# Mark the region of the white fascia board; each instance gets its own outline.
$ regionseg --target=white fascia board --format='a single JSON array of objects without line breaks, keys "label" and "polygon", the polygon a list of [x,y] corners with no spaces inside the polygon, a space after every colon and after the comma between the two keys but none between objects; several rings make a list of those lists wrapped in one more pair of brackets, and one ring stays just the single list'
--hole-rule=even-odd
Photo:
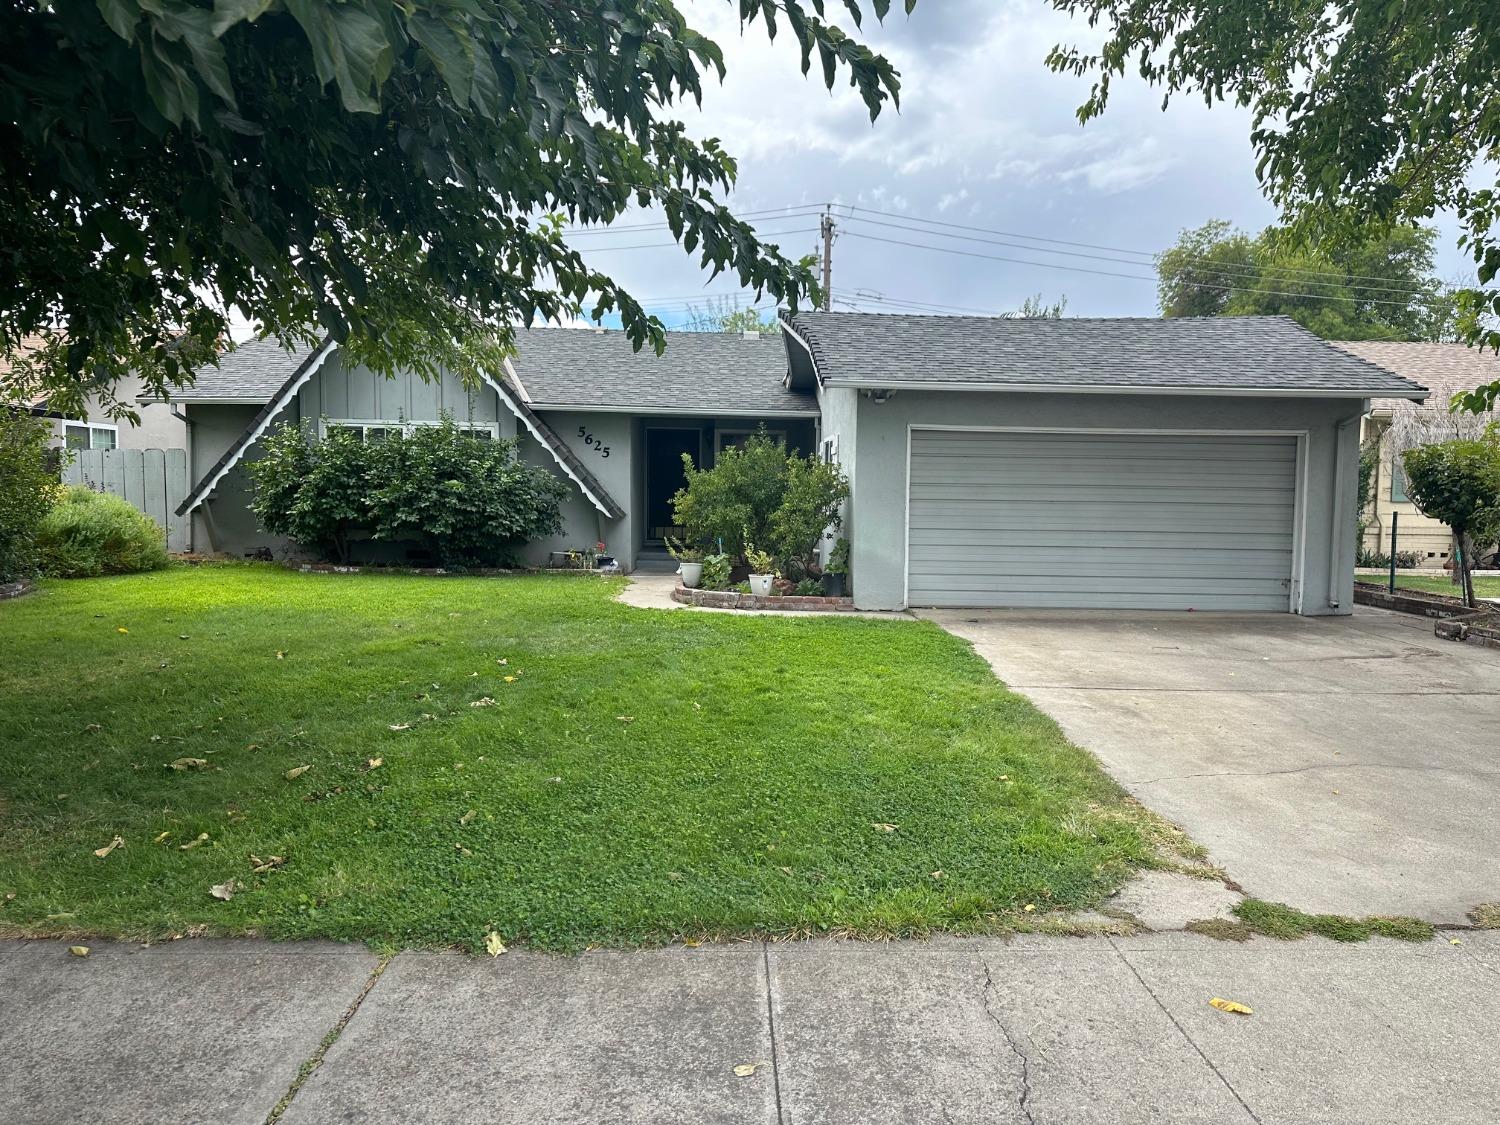
[{"label": "white fascia board", "polygon": [[503,362],[504,368],[519,391],[523,402],[532,405],[531,397],[510,357],[506,357]]},{"label": "white fascia board", "polygon": [[598,413],[627,414],[645,416],[683,416],[721,418],[786,418],[790,419],[817,418],[820,413],[817,409],[801,410],[772,410],[701,408],[657,408],[645,406],[633,406],[545,402],[527,402],[533,410],[578,413]]},{"label": "white fascia board", "polygon": [[1012,384],[923,381],[919,382],[859,379],[827,379],[824,386],[865,390],[949,391],[1005,393],[1102,394],[1125,395],[1233,397],[1310,398],[1402,398],[1423,402],[1428,396],[1428,391],[1395,392],[1389,389],[1351,388],[1194,387],[1061,384]]},{"label": "white fascia board", "polygon": [[500,399],[527,430],[553,457],[555,462],[565,475],[574,482],[583,494],[600,513],[608,517],[614,516],[610,507],[601,500],[560,454],[549,437],[538,430],[526,412],[517,408],[510,391],[487,372],[481,372],[481,376],[496,392]]}]

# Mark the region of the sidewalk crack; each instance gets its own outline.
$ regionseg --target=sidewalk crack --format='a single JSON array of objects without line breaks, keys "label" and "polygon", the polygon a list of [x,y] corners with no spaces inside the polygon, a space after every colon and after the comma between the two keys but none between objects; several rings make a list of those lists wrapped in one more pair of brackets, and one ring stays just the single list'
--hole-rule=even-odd
[{"label": "sidewalk crack", "polygon": [[1029,1103],[1032,1094],[1030,1060],[1007,1025],[994,1008],[991,1002],[996,993],[995,985],[987,962],[980,956],[979,961],[984,973],[984,982],[982,991],[984,1010],[1000,1031],[1011,1051],[1021,1065],[1021,1091],[1018,1107],[1025,1120],[1031,1125],[1035,1125],[1035,1120],[1031,1112]]},{"label": "sidewalk crack", "polygon": [[1111,936],[1107,939],[1119,958],[1163,1013],[1240,1105],[1255,1125],[1263,1125],[1262,1121],[1240,1094],[1161,1000],[1142,975],[1124,954]]},{"label": "sidewalk crack", "polygon": [[762,942],[762,948],[769,1037],[771,1046],[771,1062],[776,1110],[778,1125],[785,1125],[786,1119],[783,1107],[779,1073],[779,1062],[772,990],[771,967],[769,961],[769,943]]},{"label": "sidewalk crack", "polygon": [[289,1088],[267,1117],[264,1125],[276,1125],[291,1104],[306,1081],[321,1065],[328,1051],[339,1038],[393,959],[393,955],[387,954],[381,957],[359,992],[342,1015],[324,1037],[312,1054],[301,1065]]}]

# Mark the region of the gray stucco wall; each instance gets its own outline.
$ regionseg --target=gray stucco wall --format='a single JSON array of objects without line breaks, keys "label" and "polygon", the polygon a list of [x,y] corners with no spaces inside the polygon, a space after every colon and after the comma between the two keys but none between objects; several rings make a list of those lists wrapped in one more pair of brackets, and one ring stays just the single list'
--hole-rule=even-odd
[{"label": "gray stucco wall", "polygon": [[[239,555],[260,547],[267,547],[280,554],[291,547],[285,539],[262,532],[249,505],[253,493],[250,480],[242,462],[231,469],[215,490],[212,498],[192,513],[192,546],[195,551]],[[186,412],[191,422],[189,442],[191,481],[195,484],[216,464],[225,451],[235,443],[260,411],[256,405],[202,405],[190,405]],[[253,459],[259,452],[259,446],[252,446],[248,456]]]},{"label": "gray stucco wall", "polygon": [[[901,391],[883,404],[859,397],[855,411],[856,443],[847,437],[846,422],[840,421],[840,452],[854,489],[849,533],[856,605],[867,609],[895,609],[904,605],[906,532],[908,426],[913,425],[1121,430],[1304,431],[1300,559],[1294,563],[1294,602],[1300,612],[1310,615],[1351,613],[1356,525],[1358,418],[1365,405],[1358,399],[1219,398],[1204,396],[1135,396]],[[1337,424],[1351,418],[1355,421],[1340,435]],[[824,407],[833,412],[831,394]]]},{"label": "gray stucco wall", "polygon": [[[818,398],[821,411],[821,441],[837,438],[837,462],[849,483],[850,496],[842,511],[842,525],[837,537],[852,539],[856,510],[856,492],[859,482],[856,470],[857,456],[857,415],[859,399],[857,391],[847,388],[826,388],[818,387]],[[836,540],[825,539],[821,553],[825,564]]]},{"label": "gray stucco wall", "polygon": [[[624,414],[567,412],[545,412],[541,416],[563,442],[567,444],[619,506],[628,510],[622,519],[612,520],[603,516],[569,480],[570,495],[563,506],[564,534],[528,545],[525,561],[536,564],[544,563],[550,551],[588,547],[601,540],[626,572],[634,568],[640,534],[635,515],[640,507],[634,503],[633,474],[637,448],[635,418]],[[523,456],[563,476],[550,454],[541,444],[528,438],[521,443]],[[580,427],[595,439],[593,445],[578,435]]]}]

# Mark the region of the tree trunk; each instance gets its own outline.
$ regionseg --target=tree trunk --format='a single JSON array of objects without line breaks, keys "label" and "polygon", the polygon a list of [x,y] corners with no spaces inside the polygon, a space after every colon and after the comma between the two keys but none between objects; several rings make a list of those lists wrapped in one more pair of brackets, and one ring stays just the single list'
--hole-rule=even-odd
[{"label": "tree trunk", "polygon": [[1455,536],[1457,543],[1457,567],[1456,574],[1459,579],[1464,603],[1469,609],[1478,608],[1474,589],[1470,559],[1470,545],[1468,537],[1463,531],[1458,531]]}]

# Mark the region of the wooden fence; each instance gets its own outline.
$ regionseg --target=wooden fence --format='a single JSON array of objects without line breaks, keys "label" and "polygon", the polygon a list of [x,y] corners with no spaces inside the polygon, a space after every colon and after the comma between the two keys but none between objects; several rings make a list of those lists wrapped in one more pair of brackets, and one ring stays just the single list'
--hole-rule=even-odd
[{"label": "wooden fence", "polygon": [[187,497],[188,481],[186,450],[179,448],[169,449],[116,449],[76,451],[62,473],[63,483],[85,485],[94,490],[119,496],[166,528],[168,551],[181,552],[189,550],[189,522],[187,517],[177,515],[175,509]]}]

